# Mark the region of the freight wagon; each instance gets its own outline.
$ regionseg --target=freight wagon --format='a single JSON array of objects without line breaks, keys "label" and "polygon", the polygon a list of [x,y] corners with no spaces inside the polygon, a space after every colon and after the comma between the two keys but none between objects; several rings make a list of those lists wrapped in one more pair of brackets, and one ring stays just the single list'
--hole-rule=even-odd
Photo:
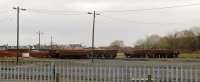
[{"label": "freight wagon", "polygon": [[95,50],[87,49],[73,49],[57,50],[50,50],[50,54],[49,52],[50,57],[55,58],[67,58],[84,59],[92,58],[103,59],[113,59],[118,55],[116,54],[120,51],[123,52],[127,59],[128,58],[177,58],[179,54],[179,51],[178,50],[164,49],[138,49],[130,48],[128,49],[124,49],[120,50],[114,49],[93,49]]},{"label": "freight wagon", "polygon": [[[29,57],[43,58],[48,58],[49,56],[49,50],[45,51],[32,50],[28,49],[19,49],[19,55],[17,56],[22,57],[23,57],[23,53],[24,55],[25,53],[29,55],[27,57],[31,56]],[[0,57],[16,57],[17,55],[17,49],[9,49],[5,50],[0,50]]]},{"label": "freight wagon", "polygon": [[177,58],[179,54],[179,51],[178,50],[166,49],[126,49],[122,51],[124,52],[124,53],[127,58]]},{"label": "freight wagon", "polygon": [[55,50],[50,50],[49,54],[51,56],[49,57],[56,58],[69,58],[82,59],[91,58],[106,59],[112,59],[116,57],[117,55],[118,50],[110,49],[93,49],[95,50],[89,49],[64,49],[62,50],[59,49]]},{"label": "freight wagon", "polygon": [[[0,50],[0,57],[16,57],[17,55],[17,49],[9,49],[5,50]],[[17,56],[22,57],[22,53],[28,53],[29,51],[29,49],[19,49],[19,55]]]},{"label": "freight wagon", "polygon": [[[124,49],[120,50],[114,49],[93,49],[95,50],[89,49],[53,49],[42,51],[32,50],[28,50],[20,49],[19,53],[20,51],[19,57],[22,57],[22,53],[30,53],[28,54],[32,57],[41,58],[54,58],[71,59],[89,59],[93,58],[98,59],[112,59],[116,58],[117,54],[119,51],[123,53],[124,53],[125,57],[128,58],[177,58],[179,54],[179,52],[178,50],[164,49],[138,49],[130,48],[128,49]],[[15,50],[1,50],[0,53],[0,57],[16,57],[17,53],[17,51]]]}]

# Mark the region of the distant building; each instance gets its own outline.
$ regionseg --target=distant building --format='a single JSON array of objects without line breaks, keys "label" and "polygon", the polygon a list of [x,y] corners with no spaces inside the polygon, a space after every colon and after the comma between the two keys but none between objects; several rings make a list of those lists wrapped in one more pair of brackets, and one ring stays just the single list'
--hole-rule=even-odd
[{"label": "distant building", "polygon": [[7,48],[7,46],[6,45],[2,45],[1,47],[0,45],[0,50],[6,50]]},{"label": "distant building", "polygon": [[[19,46],[19,49],[30,49],[30,46]],[[7,49],[17,49],[17,46],[7,46]]]},{"label": "distant building", "polygon": [[[5,45],[1,45],[0,48],[0,50],[4,50],[13,49],[17,49],[17,46],[11,46]],[[30,49],[32,47],[28,46],[19,46],[19,49]]]},{"label": "distant building", "polygon": [[82,44],[69,44],[69,46],[67,47],[72,48],[77,48],[75,49],[79,48],[77,49],[82,48],[83,48]]}]

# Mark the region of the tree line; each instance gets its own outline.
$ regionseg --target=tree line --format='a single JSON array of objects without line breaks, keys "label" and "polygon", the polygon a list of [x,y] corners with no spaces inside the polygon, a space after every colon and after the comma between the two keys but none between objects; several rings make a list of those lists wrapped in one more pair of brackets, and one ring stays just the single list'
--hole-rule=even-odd
[{"label": "tree line", "polygon": [[187,30],[179,31],[167,34],[166,36],[162,36],[162,37],[156,34],[151,34],[153,35],[148,36],[144,39],[143,39],[136,41],[135,48],[143,48],[148,49],[146,48],[151,49],[149,48],[154,49],[175,49],[184,50],[195,51],[200,49],[200,27],[194,27],[192,28]]}]

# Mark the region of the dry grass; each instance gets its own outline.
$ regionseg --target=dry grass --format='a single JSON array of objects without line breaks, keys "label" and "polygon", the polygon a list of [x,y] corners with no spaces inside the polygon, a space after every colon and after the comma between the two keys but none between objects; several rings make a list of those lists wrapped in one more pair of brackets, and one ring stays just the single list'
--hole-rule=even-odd
[{"label": "dry grass", "polygon": [[126,58],[125,54],[123,53],[117,53],[117,58],[116,56],[117,59]]}]

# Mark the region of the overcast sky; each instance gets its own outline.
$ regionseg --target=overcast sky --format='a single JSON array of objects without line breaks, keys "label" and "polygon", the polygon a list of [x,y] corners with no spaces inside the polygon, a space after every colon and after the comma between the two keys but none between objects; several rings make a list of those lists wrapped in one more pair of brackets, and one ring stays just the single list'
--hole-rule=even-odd
[{"label": "overcast sky", "polygon": [[[19,5],[19,6],[27,9],[27,11],[20,11],[20,45],[36,44],[38,39],[37,31],[43,31],[41,42],[43,44],[50,44],[50,37],[53,36],[56,43],[61,44],[80,43],[84,45],[90,46],[92,33],[92,15],[87,14],[88,11],[99,11],[100,15],[96,17],[95,38],[95,46],[105,46],[109,45],[111,41],[118,40],[123,40],[126,45],[133,46],[136,40],[144,38],[152,34],[158,34],[163,36],[171,32],[178,31],[190,28],[194,26],[200,26],[200,4],[200,0],[0,0],[0,45],[7,44],[12,45],[16,45],[16,10],[13,10],[12,8]],[[132,10],[136,10],[156,8],[181,5],[187,5],[190,4],[199,4],[199,5],[180,7],[161,9],[150,10],[142,11],[130,11]]]}]

